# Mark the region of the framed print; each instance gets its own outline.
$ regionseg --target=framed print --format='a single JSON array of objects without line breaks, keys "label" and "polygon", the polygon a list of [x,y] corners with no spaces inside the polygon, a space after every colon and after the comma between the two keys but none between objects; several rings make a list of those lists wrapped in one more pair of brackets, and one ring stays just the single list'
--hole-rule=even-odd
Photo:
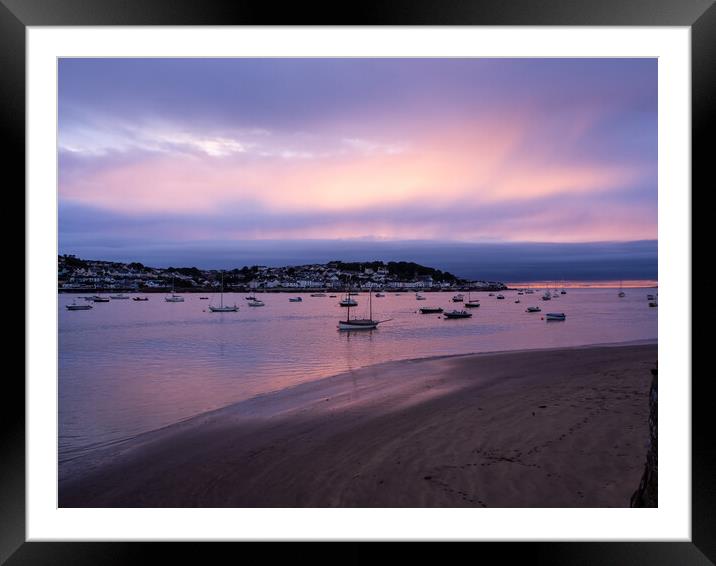
[{"label": "framed print", "polygon": [[[16,387],[3,430],[2,556],[9,564],[146,560],[159,548],[145,541],[471,541],[507,557],[550,563],[713,563],[714,449],[709,437],[707,381],[691,377],[691,184],[704,182],[713,90],[713,43],[716,11],[711,2],[603,4],[454,2],[360,6],[349,21],[314,7],[274,14],[250,2],[227,11],[217,5],[145,3],[134,5],[2,1],[3,110],[13,167],[26,188],[26,382]],[[362,544],[350,547],[353,561],[366,560]]]}]

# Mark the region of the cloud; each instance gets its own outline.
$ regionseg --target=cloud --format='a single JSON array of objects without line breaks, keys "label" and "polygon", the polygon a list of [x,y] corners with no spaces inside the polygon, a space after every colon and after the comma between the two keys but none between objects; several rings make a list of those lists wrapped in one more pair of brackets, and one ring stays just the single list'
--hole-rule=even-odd
[{"label": "cloud", "polygon": [[106,220],[92,225],[95,237],[145,234],[147,238],[173,237],[208,241],[235,238],[338,238],[568,241],[643,239],[656,237],[657,158],[656,65],[653,60],[467,59],[190,59],[64,59],[60,61],[59,134],[59,188],[63,235],[75,237],[89,226],[80,216],[66,212],[76,206]]}]

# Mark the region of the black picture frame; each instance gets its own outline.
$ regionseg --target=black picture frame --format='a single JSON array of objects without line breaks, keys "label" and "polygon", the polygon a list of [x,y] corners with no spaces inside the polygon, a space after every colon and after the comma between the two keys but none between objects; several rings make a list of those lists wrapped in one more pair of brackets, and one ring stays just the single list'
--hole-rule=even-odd
[{"label": "black picture frame", "polygon": [[[691,27],[692,85],[692,186],[706,186],[712,159],[709,142],[716,132],[714,114],[716,103],[716,7],[713,0],[603,0],[596,2],[569,0],[404,0],[388,2],[365,1],[348,4],[339,3],[299,2],[278,6],[272,3],[240,0],[229,3],[188,0],[0,0],[0,117],[5,140],[6,178],[14,179],[13,187],[25,184],[25,34],[27,26],[94,25],[454,25],[683,26]],[[711,380],[708,374],[692,381],[692,542],[562,542],[478,543],[480,548],[466,550],[474,557],[499,556],[500,560],[555,564],[716,564],[716,444],[711,437]],[[168,561],[175,555],[205,563],[220,559],[226,545],[189,545],[178,543],[119,543],[25,542],[25,386],[16,373],[5,372],[0,427],[0,562],[11,564],[93,564]],[[373,549],[382,554],[386,545],[354,543],[343,545],[338,556],[333,549],[324,554],[334,561],[357,563],[371,561]],[[440,545],[441,563],[464,555],[465,547]],[[295,544],[287,543],[279,552],[285,557],[295,557]],[[275,560],[275,550],[271,550],[262,559]],[[305,556],[315,562],[315,551]],[[425,558],[425,546],[417,551]]]}]

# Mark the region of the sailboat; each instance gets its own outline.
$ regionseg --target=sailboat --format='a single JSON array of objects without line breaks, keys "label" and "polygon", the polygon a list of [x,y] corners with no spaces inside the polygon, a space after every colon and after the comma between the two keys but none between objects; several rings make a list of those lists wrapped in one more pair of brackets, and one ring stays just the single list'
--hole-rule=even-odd
[{"label": "sailboat", "polygon": [[480,307],[480,303],[479,300],[472,300],[471,298],[471,294],[468,290],[468,300],[464,303],[464,307],[469,308],[475,308]]},{"label": "sailboat", "polygon": [[626,293],[623,290],[623,281],[620,280],[620,285],[619,290],[618,297],[622,298],[625,297]]},{"label": "sailboat", "polygon": [[372,319],[372,291],[369,289],[369,318],[365,319],[350,319],[350,304],[348,307],[346,320],[340,320],[338,324],[338,330],[372,330],[377,328],[378,324],[383,322],[387,322],[387,320],[381,321],[376,321]]},{"label": "sailboat", "polygon": [[184,298],[176,294],[175,295],[174,280],[174,276],[172,279],[172,293],[169,297],[165,297],[165,301],[168,302],[184,302]]},{"label": "sailboat", "polygon": [[210,304],[209,308],[211,312],[237,312],[239,307],[237,305],[229,306],[224,306],[223,300],[224,284],[224,273],[222,270],[221,277],[220,306],[217,307]]}]

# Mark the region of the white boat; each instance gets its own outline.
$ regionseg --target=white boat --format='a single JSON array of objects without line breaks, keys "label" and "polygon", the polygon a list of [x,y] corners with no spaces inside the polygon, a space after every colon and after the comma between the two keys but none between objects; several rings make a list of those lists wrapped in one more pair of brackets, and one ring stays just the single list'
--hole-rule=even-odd
[{"label": "white boat", "polygon": [[525,294],[534,294],[534,290],[530,289],[526,289],[525,292]]},{"label": "white boat", "polygon": [[110,299],[107,297],[97,295],[93,297],[92,301],[95,302],[99,303],[100,302],[110,302]]},{"label": "white boat", "polygon": [[385,293],[379,292],[374,295],[379,298],[385,297],[387,295],[383,294]]},{"label": "white boat", "polygon": [[452,297],[452,302],[463,302],[464,300],[464,295],[460,294],[458,294]]},{"label": "white boat", "polygon": [[505,296],[501,294],[498,294],[496,297],[496,299],[503,300],[505,299]]},{"label": "white boat", "polygon": [[135,301],[147,301],[149,300],[148,297],[133,297],[132,300]]},{"label": "white boat", "polygon": [[263,301],[256,299],[249,301],[248,306],[253,307],[261,307],[265,306],[265,303]]},{"label": "white boat", "polygon": [[416,300],[426,300],[426,297],[423,296],[418,293],[416,293],[415,296]]},{"label": "white boat", "polygon": [[289,300],[289,302],[302,302],[302,298],[300,297],[290,297]]},{"label": "white boat", "polygon": [[310,294],[310,297],[324,297],[327,295],[324,293],[320,292],[318,293],[314,293]]},{"label": "white boat", "polygon": [[92,305],[88,304],[76,304],[73,300],[73,303],[71,304],[66,305],[66,309],[71,311],[88,310],[92,309],[93,307]]},{"label": "white boat", "polygon": [[109,295],[111,299],[116,300],[125,300],[131,298],[127,295],[125,295],[121,293],[113,295]]},{"label": "white boat", "polygon": [[345,320],[339,320],[337,328],[340,330],[375,330],[379,324],[383,322],[387,322],[387,320],[383,321],[377,321],[372,319],[372,294],[369,290],[369,317],[366,319],[350,319],[350,305],[348,308],[346,318]]},{"label": "white boat", "polygon": [[184,302],[184,298],[182,296],[178,295],[175,293],[174,284],[174,278],[172,278],[172,292],[170,296],[165,297],[165,301],[167,302],[174,303]]},{"label": "white boat", "polygon": [[541,312],[541,308],[538,306],[529,306],[531,307],[527,307],[526,312],[530,313],[537,312]]},{"label": "white boat", "polygon": [[338,302],[341,307],[350,307],[357,306],[358,304],[356,300],[352,298],[351,299],[350,293],[347,293],[345,297],[345,298]]},{"label": "white boat", "polygon": [[235,303],[233,306],[225,306],[223,302],[224,282],[224,273],[222,270],[221,277],[220,305],[221,306],[216,306],[210,305],[208,309],[212,312],[237,312],[239,308]]},{"label": "white boat", "polygon": [[521,300],[518,298],[513,302],[517,303],[521,303]]},{"label": "white boat", "polygon": [[546,291],[542,296],[542,300],[547,301],[551,300],[551,295],[549,291]]},{"label": "white boat", "polygon": [[547,313],[544,318],[548,321],[562,321],[566,320],[566,316],[565,313]]}]

